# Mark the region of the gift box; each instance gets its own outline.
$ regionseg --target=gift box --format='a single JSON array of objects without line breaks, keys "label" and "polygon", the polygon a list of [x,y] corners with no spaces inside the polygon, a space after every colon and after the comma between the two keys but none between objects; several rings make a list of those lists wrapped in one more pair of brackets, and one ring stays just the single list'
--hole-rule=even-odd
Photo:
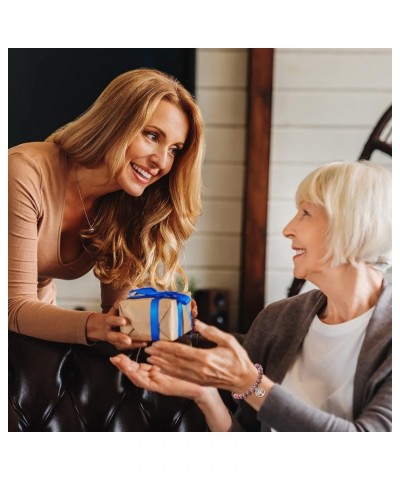
[{"label": "gift box", "polygon": [[120,302],[119,307],[119,315],[127,319],[127,325],[120,327],[120,331],[135,340],[146,341],[150,341],[165,340],[172,341],[193,329],[193,322],[190,310],[190,305],[191,299],[190,295],[172,291],[158,291],[152,288],[144,288],[131,290],[127,299]]}]

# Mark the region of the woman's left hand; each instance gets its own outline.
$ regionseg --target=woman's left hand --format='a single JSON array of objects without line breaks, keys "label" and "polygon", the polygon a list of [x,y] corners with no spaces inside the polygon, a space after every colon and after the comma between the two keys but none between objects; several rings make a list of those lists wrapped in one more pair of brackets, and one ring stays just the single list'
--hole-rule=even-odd
[{"label": "woman's left hand", "polygon": [[205,349],[194,348],[180,343],[162,341],[156,342],[144,350],[149,354],[148,362],[160,368],[162,372],[168,375],[205,386],[211,386],[231,391],[244,392],[253,386],[258,373],[256,368],[249,358],[245,350],[233,336],[205,323],[195,320],[195,329],[204,337],[217,344],[215,348]]}]

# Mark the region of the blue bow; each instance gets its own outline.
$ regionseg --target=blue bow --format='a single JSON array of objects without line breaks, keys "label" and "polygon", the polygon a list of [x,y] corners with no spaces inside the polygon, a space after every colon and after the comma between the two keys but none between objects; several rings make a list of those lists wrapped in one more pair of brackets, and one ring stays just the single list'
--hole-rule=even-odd
[{"label": "blue bow", "polygon": [[193,329],[193,321],[191,313],[188,306],[191,300],[191,296],[173,291],[158,291],[154,288],[148,287],[149,288],[131,289],[127,297],[130,299],[152,298],[153,299],[150,305],[150,319],[151,335],[152,341],[156,341],[160,339],[160,330],[158,318],[158,313],[159,301],[164,298],[177,300],[178,310],[178,337],[183,335],[183,306],[184,304],[191,321],[192,331]]}]

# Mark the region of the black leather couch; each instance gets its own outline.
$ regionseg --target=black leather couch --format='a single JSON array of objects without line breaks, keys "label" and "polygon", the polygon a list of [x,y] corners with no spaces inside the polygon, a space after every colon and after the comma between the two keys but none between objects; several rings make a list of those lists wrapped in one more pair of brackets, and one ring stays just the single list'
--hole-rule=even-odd
[{"label": "black leather couch", "polygon": [[[136,431],[206,431],[207,427],[203,415],[194,402],[183,398],[162,396],[136,387],[110,363],[109,357],[118,353],[110,344],[98,343],[89,347],[80,345],[49,342],[9,332],[9,432],[46,431],[76,432],[81,431],[117,432]],[[207,348],[213,345],[196,335],[186,335],[179,340],[199,348]],[[132,358],[145,361],[146,355],[143,350],[125,352]],[[228,392],[221,392],[225,402],[231,410],[235,410],[235,404]]]}]

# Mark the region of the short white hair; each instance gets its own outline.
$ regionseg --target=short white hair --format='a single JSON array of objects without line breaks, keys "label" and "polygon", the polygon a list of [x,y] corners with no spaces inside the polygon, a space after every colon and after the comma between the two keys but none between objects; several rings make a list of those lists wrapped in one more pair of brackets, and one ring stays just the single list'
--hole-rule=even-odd
[{"label": "short white hair", "polygon": [[335,162],[323,165],[312,172],[301,182],[296,193],[296,203],[298,207],[301,202],[309,202],[324,207],[326,211],[329,225],[327,234],[329,239],[326,259],[331,259],[333,267],[345,263],[355,264],[362,262],[383,270],[391,265],[392,251],[392,182],[391,173],[383,166],[367,161],[349,162]]}]

